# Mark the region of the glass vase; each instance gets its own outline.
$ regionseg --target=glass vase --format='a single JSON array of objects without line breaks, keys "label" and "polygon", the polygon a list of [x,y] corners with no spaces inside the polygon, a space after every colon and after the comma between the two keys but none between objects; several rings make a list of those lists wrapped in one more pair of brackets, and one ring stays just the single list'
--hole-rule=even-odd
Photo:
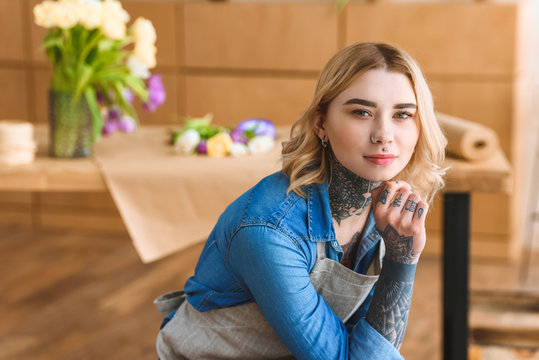
[{"label": "glass vase", "polygon": [[49,90],[49,97],[50,147],[50,156],[60,158],[76,158],[92,156],[93,137],[91,113],[86,98],[82,95],[76,102],[72,102],[74,93],[69,91],[59,91]]}]

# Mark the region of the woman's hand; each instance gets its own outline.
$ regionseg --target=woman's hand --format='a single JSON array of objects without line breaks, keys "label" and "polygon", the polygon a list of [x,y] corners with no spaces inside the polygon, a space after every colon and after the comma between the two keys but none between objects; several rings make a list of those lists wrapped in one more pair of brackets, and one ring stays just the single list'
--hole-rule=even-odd
[{"label": "woman's hand", "polygon": [[426,241],[425,220],[428,209],[428,204],[421,200],[420,196],[412,192],[410,185],[402,181],[388,181],[383,183],[372,192],[372,204],[376,225],[384,240],[386,248],[386,256],[388,256],[394,261],[402,263],[413,264],[417,263]]}]

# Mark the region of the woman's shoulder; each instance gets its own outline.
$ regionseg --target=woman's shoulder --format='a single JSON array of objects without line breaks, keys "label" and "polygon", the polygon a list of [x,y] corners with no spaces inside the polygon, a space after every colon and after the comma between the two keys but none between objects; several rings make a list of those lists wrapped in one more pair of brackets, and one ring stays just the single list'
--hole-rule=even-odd
[{"label": "woman's shoulder", "polygon": [[266,222],[276,224],[292,209],[294,205],[299,205],[306,201],[294,192],[287,192],[290,180],[283,172],[279,171],[264,178],[251,189],[250,195],[245,208],[243,223]]},{"label": "woman's shoulder", "polygon": [[[233,234],[241,228],[249,226],[260,226],[273,229],[289,238],[296,239],[308,237],[308,226],[307,222],[309,209],[308,199],[303,197],[292,191],[287,192],[291,180],[283,172],[279,171],[264,178],[230,205],[221,217],[219,222],[229,234]],[[318,187],[313,184],[303,187],[307,194],[316,197]]]}]

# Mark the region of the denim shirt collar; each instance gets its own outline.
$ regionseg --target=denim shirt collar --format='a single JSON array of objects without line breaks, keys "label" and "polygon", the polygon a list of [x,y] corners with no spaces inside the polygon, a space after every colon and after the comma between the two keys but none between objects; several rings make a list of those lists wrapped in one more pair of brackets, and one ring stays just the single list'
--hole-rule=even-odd
[{"label": "denim shirt collar", "polygon": [[[307,194],[308,230],[309,240],[314,242],[325,241],[332,241],[336,240],[333,224],[329,200],[328,179],[322,184],[312,184],[305,189]],[[376,228],[374,217],[371,210],[366,223],[363,238],[367,238],[370,241],[362,242],[364,246],[370,246],[382,237]]]},{"label": "denim shirt collar", "polygon": [[323,184],[312,184],[306,188],[307,198],[308,233],[309,239],[314,242],[325,241],[333,241],[336,239],[333,225],[329,200],[328,183],[328,178]]}]

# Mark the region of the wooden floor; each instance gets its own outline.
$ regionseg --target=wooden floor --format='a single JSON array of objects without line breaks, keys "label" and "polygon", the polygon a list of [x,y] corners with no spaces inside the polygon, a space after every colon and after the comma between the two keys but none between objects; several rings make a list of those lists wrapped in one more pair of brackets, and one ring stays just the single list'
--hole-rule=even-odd
[{"label": "wooden floor", "polygon": [[[56,231],[49,230],[36,232],[26,229],[0,227],[0,359],[71,359],[156,359],[154,345],[161,319],[151,301],[161,293],[181,287],[192,271],[202,248],[202,244],[151,264],[141,264],[127,234],[119,233]],[[441,265],[438,257],[422,257],[417,273],[413,303],[402,353],[408,359],[441,360]],[[519,286],[516,265],[502,263],[496,264],[479,262],[471,265],[471,285],[473,289],[512,288]],[[537,258],[527,287],[538,288],[539,282]]]}]

